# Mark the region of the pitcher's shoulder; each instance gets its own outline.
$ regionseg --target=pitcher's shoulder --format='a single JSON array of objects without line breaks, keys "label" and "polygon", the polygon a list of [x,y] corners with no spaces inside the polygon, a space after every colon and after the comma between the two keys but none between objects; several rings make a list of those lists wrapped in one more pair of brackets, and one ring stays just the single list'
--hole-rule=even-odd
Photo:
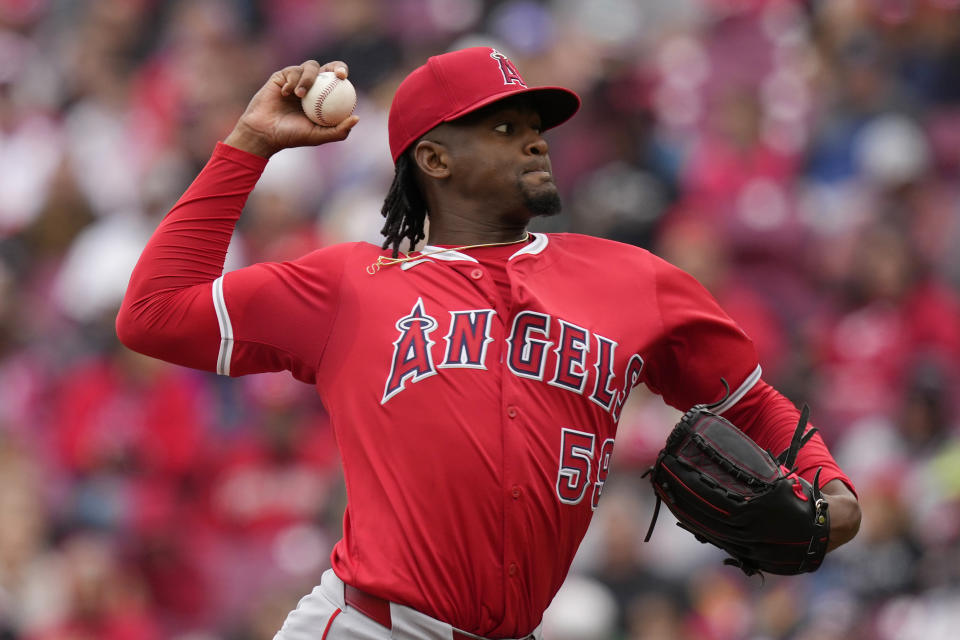
[{"label": "pitcher's shoulder", "polygon": [[655,255],[646,249],[638,246],[599,237],[575,233],[550,233],[545,234],[554,250],[585,255],[600,259],[625,259],[647,261],[651,259],[657,259]]},{"label": "pitcher's shoulder", "polygon": [[301,257],[299,261],[307,263],[328,262],[332,261],[348,263],[359,262],[373,262],[380,256],[389,256],[390,252],[368,242],[360,241],[352,241],[328,245],[317,249]]}]

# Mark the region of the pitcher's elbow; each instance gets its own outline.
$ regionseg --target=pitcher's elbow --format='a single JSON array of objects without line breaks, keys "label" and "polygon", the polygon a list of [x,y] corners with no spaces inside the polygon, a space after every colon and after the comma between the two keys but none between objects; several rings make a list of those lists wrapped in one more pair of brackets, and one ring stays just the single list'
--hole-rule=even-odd
[{"label": "pitcher's elbow", "polygon": [[115,331],[119,342],[128,348],[139,353],[144,353],[145,343],[144,337],[146,333],[141,324],[137,322],[135,316],[130,311],[128,306],[125,304],[120,308],[115,321]]}]

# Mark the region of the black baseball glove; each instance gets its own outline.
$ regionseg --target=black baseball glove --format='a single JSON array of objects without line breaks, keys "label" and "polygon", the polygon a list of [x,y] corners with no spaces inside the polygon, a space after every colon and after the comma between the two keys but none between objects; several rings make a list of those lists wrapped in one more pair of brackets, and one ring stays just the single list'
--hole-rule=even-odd
[{"label": "black baseball glove", "polygon": [[665,502],[678,521],[679,526],[693,533],[699,541],[717,546],[733,556],[724,562],[738,567],[748,575],[763,572],[788,575],[814,571],[820,566],[827,549],[829,534],[828,504],[821,494],[818,469],[812,485],[795,473],[796,454],[815,432],[815,428],[804,434],[810,410],[805,405],[789,449],[776,456],[766,451],[724,418],[711,412],[717,405],[698,405],[690,409],[673,429],[653,466],[648,470],[657,499],[654,515],[645,540],[649,540],[655,525],[661,502]]}]

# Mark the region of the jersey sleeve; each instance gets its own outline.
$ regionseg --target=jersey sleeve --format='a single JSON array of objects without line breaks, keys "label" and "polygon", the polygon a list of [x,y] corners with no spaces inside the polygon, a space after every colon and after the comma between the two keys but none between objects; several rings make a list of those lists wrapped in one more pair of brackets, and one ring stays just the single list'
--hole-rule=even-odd
[{"label": "jersey sleeve", "polygon": [[717,411],[722,412],[743,397],[760,378],[761,370],[754,344],[737,324],[726,314],[708,291],[689,274],[651,254],[655,290],[654,303],[661,322],[659,337],[651,346],[642,374],[642,379],[651,390],[662,396],[668,404],[683,411],[698,403],[712,403],[723,399],[726,392],[723,381],[729,385],[729,394]]},{"label": "jersey sleeve", "polygon": [[316,371],[337,315],[340,283],[344,265],[355,244],[342,244],[316,251],[296,261],[280,263],[262,263],[231,272],[214,282],[212,294],[220,332],[216,371],[223,375],[235,376],[268,371],[290,370],[296,378],[309,383],[315,382]]},{"label": "jersey sleeve", "polygon": [[342,267],[341,260],[353,245],[343,245],[318,251],[290,263],[261,263],[222,275],[227,249],[244,204],[267,163],[265,159],[220,143],[202,171],[160,224],[148,242],[132,274],[116,323],[117,335],[126,346],[141,353],[173,363],[228,375],[289,370],[299,379],[311,382],[335,313],[334,301]]},{"label": "jersey sleeve", "polygon": [[146,245],[133,271],[116,320],[116,330],[120,341],[133,350],[165,361],[215,372],[220,334],[211,294],[213,282],[221,275],[230,240],[246,200],[267,164],[265,159],[219,143],[206,166],[161,222]]}]

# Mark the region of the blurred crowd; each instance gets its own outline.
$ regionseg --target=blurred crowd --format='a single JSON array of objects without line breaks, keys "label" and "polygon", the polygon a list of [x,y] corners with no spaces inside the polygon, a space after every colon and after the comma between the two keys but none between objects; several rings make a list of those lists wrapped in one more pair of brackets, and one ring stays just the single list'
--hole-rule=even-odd
[{"label": "blurred crowd", "polygon": [[478,44],[494,45],[514,58],[528,82],[569,85],[585,99],[579,115],[547,136],[565,211],[535,228],[598,235],[646,247],[696,275],[757,342],[766,378],[798,404],[809,403],[816,424],[857,487],[865,515],[860,535],[816,573],[798,578],[747,579],[712,549],[662,522],[649,543],[642,543],[653,504],[648,482],[641,478],[678,413],[638,388],[622,418],[611,479],[573,571],[546,618],[547,640],[936,640],[956,637],[960,612],[960,1],[951,0],[0,0],[0,640],[249,640],[272,637],[289,609],[316,583],[340,534],[345,499],[336,446],[323,408],[312,389],[280,374],[228,380],[143,358],[118,345],[112,325],[130,271],[149,234],[228,132],[249,98],[274,69],[310,58],[346,61],[358,93],[360,123],[346,143],[282,152],[273,159],[249,201],[229,254],[228,267],[294,257],[320,245],[355,240],[379,242],[380,204],[392,177],[385,116],[399,79],[433,53]]}]

